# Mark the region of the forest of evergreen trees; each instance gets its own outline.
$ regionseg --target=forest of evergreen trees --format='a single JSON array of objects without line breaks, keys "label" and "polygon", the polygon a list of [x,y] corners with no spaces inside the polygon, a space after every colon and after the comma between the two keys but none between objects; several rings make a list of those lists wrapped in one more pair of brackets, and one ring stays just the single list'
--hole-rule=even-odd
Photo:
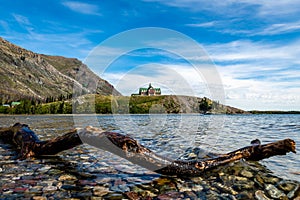
[{"label": "forest of evergreen trees", "polygon": [[63,95],[56,97],[49,96],[43,100],[34,98],[27,99],[29,98],[19,100],[17,101],[12,101],[0,99],[1,104],[0,105],[0,113],[5,114],[71,114],[72,112],[72,102],[69,102],[73,95],[69,94],[65,96]]},{"label": "forest of evergreen trees", "polygon": [[21,100],[19,105],[13,106],[0,106],[0,113],[5,114],[72,114],[72,104],[71,102],[61,101],[49,103],[37,103],[33,101],[29,100]]}]

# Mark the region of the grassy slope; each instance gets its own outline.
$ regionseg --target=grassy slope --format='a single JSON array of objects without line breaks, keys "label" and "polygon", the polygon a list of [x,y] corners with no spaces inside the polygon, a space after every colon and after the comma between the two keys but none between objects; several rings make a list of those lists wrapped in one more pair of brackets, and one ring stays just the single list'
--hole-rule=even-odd
[{"label": "grassy slope", "polygon": [[[126,96],[109,96],[95,95],[97,96],[90,95],[86,95],[80,99],[76,110],[80,113],[89,112],[94,112],[94,109],[98,113],[106,113],[125,114],[129,113],[136,114],[159,113],[199,113],[199,101],[202,99],[197,97],[183,96],[166,95],[158,96],[134,96],[130,97]],[[215,105],[211,112],[214,113],[225,113],[230,114],[241,113],[245,113],[245,111],[236,108],[230,107],[215,103]]]},{"label": "grassy slope", "polygon": [[[73,110],[78,114],[82,113],[85,114],[89,113],[110,114],[147,114],[151,113],[155,114],[176,113],[200,113],[201,111],[199,108],[201,98],[196,97],[167,95],[157,96],[134,96],[130,97],[126,96],[110,96],[89,94],[80,97],[75,100],[59,101],[50,103],[38,104],[32,104],[32,101],[21,101],[21,105],[11,108],[0,106],[0,113],[21,114],[72,114]],[[217,114],[226,113],[228,114],[245,113],[245,111],[227,106],[226,106],[213,102],[213,108],[209,113]]]}]

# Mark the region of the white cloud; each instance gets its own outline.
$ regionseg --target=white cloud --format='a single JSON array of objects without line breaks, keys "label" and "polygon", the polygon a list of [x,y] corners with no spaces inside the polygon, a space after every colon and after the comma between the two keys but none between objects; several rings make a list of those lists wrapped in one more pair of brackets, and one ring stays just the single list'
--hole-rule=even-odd
[{"label": "white cloud", "polygon": [[265,36],[269,36],[283,34],[300,31],[300,21],[286,22],[285,23],[283,19],[281,23],[276,23],[259,27],[260,28],[248,29],[235,29],[233,28],[235,23],[234,20],[227,20],[222,21],[215,21],[200,23],[196,23],[186,24],[186,26],[198,28],[210,28],[215,31],[222,33],[233,35],[237,35],[242,36],[240,35],[251,36],[256,36],[260,35]]},{"label": "white cloud", "polygon": [[186,8],[194,10],[209,10],[215,8],[215,9],[219,7],[225,7],[232,4],[231,1],[225,1],[213,0],[209,1],[203,0],[175,0],[171,1],[165,0],[145,0],[143,1],[150,2],[158,2],[169,6],[176,7]]},{"label": "white cloud", "polygon": [[71,10],[75,12],[77,12],[83,14],[93,15],[97,15],[101,16],[101,13],[99,11],[99,7],[97,5],[85,3],[73,1],[66,1],[62,3],[62,4]]},{"label": "white cloud", "polygon": [[225,72],[220,70],[223,78],[224,85],[224,89],[226,93],[226,104],[237,107],[247,110],[300,110],[300,87],[294,88],[289,88],[292,82],[276,82],[264,80],[255,80],[257,79],[243,80],[235,79],[229,74]]},{"label": "white cloud", "polygon": [[248,110],[258,109],[259,110],[300,110],[300,73],[298,57],[300,50],[298,40],[288,44],[268,44],[259,42],[241,41],[236,41],[231,43],[210,45],[205,46],[212,58],[216,62],[224,84],[224,88],[226,95],[226,103],[236,107]]},{"label": "white cloud", "polygon": [[28,32],[30,33],[34,30],[33,26],[27,17],[25,17],[25,16],[13,13],[14,14],[12,14],[17,23]]},{"label": "white cloud", "polygon": [[8,32],[6,31],[10,31],[10,29],[8,23],[6,21],[0,20],[0,25],[4,30],[4,31]]},{"label": "white cloud", "polygon": [[25,26],[31,25],[31,24],[27,17],[17,14],[13,14],[13,16],[18,23],[22,25],[27,25]]},{"label": "white cloud", "polygon": [[275,35],[287,33],[291,32],[298,31],[300,30],[300,21],[296,21],[298,22],[285,23],[281,23],[273,24],[266,28],[261,31],[257,31],[255,32],[253,31],[251,35]]},{"label": "white cloud", "polygon": [[[59,22],[43,21],[48,25],[46,33],[43,29],[35,28],[36,26],[29,19],[29,18],[19,14],[11,13],[15,21],[14,23],[8,23],[4,21],[0,21],[0,26],[2,25],[4,29],[2,33],[2,37],[22,47],[35,52],[40,53],[52,55],[55,50],[55,55],[59,55],[69,57],[75,57],[82,60],[88,53],[88,51],[95,45],[88,39],[87,39],[89,35],[103,32],[99,30],[84,29],[81,27],[77,27],[73,25],[65,25],[61,28],[62,26]],[[18,25],[25,30],[17,32],[14,27]],[[58,28],[62,29],[57,33]],[[77,49],[77,51],[73,51],[73,49]]]},{"label": "white cloud", "polygon": [[216,26],[218,22],[214,21],[210,21],[212,22],[197,23],[190,24],[186,24],[186,26],[195,27],[202,27],[203,28],[212,27]]},{"label": "white cloud", "polygon": [[[205,49],[210,53],[210,55],[214,61],[233,61],[254,60],[259,61],[268,62],[272,59],[272,63],[285,60],[289,60],[293,63],[298,63],[298,56],[300,52],[300,41],[295,41],[288,43],[277,43],[279,44],[274,43],[272,44],[268,43],[247,41],[241,40],[237,40],[239,41],[235,41],[223,44],[219,44],[205,45]],[[269,59],[268,61],[265,59]]]},{"label": "white cloud", "polygon": [[[270,16],[277,17],[290,16],[290,15],[299,13],[300,9],[300,2],[294,0],[276,1],[262,0],[258,1],[248,0],[226,0],[228,1],[212,0],[209,1],[205,0],[175,0],[171,1],[167,0],[143,0],[149,2],[158,2],[169,6],[189,9],[193,11],[200,11],[198,10],[208,11],[220,14],[231,16],[240,16],[244,14],[254,15],[262,17]],[[248,8],[251,7],[257,11],[254,12]]]},{"label": "white cloud", "polygon": [[[249,0],[241,0],[241,2],[246,3],[252,5],[258,5],[259,7],[258,11],[259,10],[258,14],[262,16],[282,16],[291,15],[299,12],[300,10],[300,2],[298,1],[291,0],[279,1],[273,1],[271,2],[268,0],[253,1]],[[240,1],[236,0],[234,1],[238,2]]]}]

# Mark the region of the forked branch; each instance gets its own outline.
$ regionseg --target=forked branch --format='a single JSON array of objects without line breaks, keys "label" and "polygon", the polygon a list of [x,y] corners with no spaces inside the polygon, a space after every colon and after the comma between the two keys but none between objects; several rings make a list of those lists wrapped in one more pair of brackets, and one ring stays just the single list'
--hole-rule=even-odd
[{"label": "forked branch", "polygon": [[191,161],[172,160],[159,155],[140,144],[134,139],[128,136],[113,132],[104,132],[98,128],[88,127],[82,129],[72,130],[61,136],[45,141],[40,141],[37,135],[25,124],[16,123],[16,124],[10,127],[0,128],[0,137],[4,142],[12,144],[18,150],[18,159],[25,159],[29,157],[36,157],[44,155],[53,155],[63,151],[85,143],[113,153],[130,161],[133,163],[158,173],[166,175],[189,176],[198,176],[207,171],[219,166],[242,159],[258,161],[267,158],[278,155],[284,155],[290,152],[296,153],[296,145],[294,141],[290,139],[285,139],[262,145],[261,145],[259,140],[252,141],[252,145],[244,147],[228,153],[220,155],[215,158],[206,159]]}]

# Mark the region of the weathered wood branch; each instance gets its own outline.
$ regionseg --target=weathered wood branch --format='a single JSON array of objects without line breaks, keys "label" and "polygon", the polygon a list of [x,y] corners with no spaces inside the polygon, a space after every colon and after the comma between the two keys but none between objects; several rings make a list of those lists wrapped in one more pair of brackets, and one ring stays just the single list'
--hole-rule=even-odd
[{"label": "weathered wood branch", "polygon": [[25,159],[29,157],[35,157],[45,155],[54,155],[62,151],[70,149],[81,144],[82,143],[78,134],[76,130],[73,130],[67,133],[62,136],[59,136],[53,139],[45,141],[40,141],[37,135],[30,129],[28,125],[24,124],[17,123],[11,127],[4,128],[0,128],[0,137],[4,142],[12,144],[17,149],[18,153],[18,159]]},{"label": "weathered wood branch", "polygon": [[147,169],[166,175],[191,176],[198,176],[207,171],[219,166],[241,159],[252,160],[256,161],[278,155],[284,155],[290,152],[296,153],[296,145],[294,141],[290,139],[286,139],[262,145],[261,145],[259,140],[254,140],[251,145],[214,158],[191,161],[172,160],[159,155],[140,144],[135,140],[128,136],[113,132],[104,132],[99,129],[91,127],[87,127],[84,129],[73,130],[63,135],[47,141],[40,141],[36,134],[26,125],[18,123],[11,127],[0,128],[0,137],[4,142],[9,143],[16,147],[19,154],[18,158],[23,159],[30,157],[36,157],[44,155],[53,155],[63,151],[85,143],[113,153]]}]

